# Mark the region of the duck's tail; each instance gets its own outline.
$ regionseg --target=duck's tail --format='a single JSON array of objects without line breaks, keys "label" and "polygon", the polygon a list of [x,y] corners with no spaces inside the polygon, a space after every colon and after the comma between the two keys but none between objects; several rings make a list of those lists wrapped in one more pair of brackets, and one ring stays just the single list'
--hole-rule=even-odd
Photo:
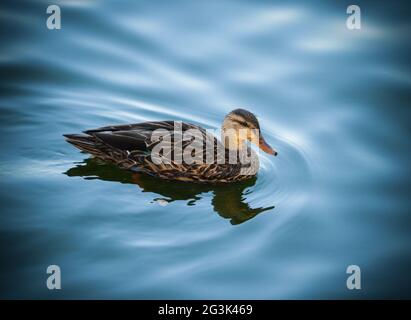
[{"label": "duck's tail", "polygon": [[82,151],[89,153],[93,155],[97,156],[101,155],[101,151],[99,147],[95,137],[93,136],[82,134],[66,134],[62,135],[66,138],[66,141],[73,145]]}]

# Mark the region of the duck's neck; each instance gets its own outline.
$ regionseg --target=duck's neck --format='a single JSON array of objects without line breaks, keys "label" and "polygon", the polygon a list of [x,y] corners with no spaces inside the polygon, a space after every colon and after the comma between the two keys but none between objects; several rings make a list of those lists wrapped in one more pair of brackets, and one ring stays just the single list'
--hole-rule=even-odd
[{"label": "duck's neck", "polygon": [[247,146],[246,139],[239,134],[238,135],[238,130],[232,129],[222,129],[222,141],[224,145],[225,149],[229,151],[229,163],[236,165],[241,164],[241,172],[240,174],[249,176],[250,175],[254,175],[258,172],[259,166],[259,161],[258,156],[251,148]]},{"label": "duck's neck", "polygon": [[223,127],[222,130],[221,136],[221,140],[225,148],[231,151],[235,151],[244,150],[247,148],[246,141],[245,137],[242,137],[241,132],[240,134],[239,130],[233,129],[227,129]]}]

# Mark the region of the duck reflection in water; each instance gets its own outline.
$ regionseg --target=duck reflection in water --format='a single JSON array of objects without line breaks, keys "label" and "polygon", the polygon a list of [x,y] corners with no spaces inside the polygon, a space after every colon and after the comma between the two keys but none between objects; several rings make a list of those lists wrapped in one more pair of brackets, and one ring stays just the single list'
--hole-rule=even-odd
[{"label": "duck reflection in water", "polygon": [[230,223],[234,225],[240,224],[256,216],[261,213],[274,208],[274,206],[253,208],[250,208],[249,204],[245,202],[245,196],[250,192],[249,188],[255,185],[257,179],[256,177],[240,182],[227,185],[206,185],[184,182],[170,182],[157,179],[144,174],[134,173],[120,169],[112,164],[105,163],[95,158],[88,158],[63,174],[72,177],[78,176],[87,179],[96,179],[138,185],[142,190],[142,192],[149,192],[158,194],[160,196],[153,199],[153,202],[164,204],[179,200],[186,201],[188,206],[195,205],[196,201],[202,199],[201,194],[211,192],[213,193],[212,205],[215,211],[222,217],[226,219],[230,219]]}]

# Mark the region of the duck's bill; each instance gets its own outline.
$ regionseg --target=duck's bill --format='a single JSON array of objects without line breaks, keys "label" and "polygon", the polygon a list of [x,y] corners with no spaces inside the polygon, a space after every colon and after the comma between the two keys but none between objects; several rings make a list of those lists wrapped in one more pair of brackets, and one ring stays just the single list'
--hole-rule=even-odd
[{"label": "duck's bill", "polygon": [[277,151],[272,148],[264,139],[263,137],[260,137],[259,142],[259,148],[265,152],[272,155],[277,156]]}]

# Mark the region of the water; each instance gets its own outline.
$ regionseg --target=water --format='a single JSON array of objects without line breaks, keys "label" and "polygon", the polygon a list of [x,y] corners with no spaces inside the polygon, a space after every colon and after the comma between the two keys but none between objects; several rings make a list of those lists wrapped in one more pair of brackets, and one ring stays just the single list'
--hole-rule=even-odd
[{"label": "water", "polygon": [[[0,57],[1,82],[0,227],[0,297],[5,298],[213,298],[411,298],[410,167],[411,154],[410,129],[410,10],[405,3],[360,2],[363,14],[362,31],[348,31],[345,26],[347,3],[332,4],[327,1],[296,2],[244,1],[163,2],[145,1],[58,1],[62,11],[62,30],[50,31],[45,26],[47,1],[2,2],[0,12],[2,47]],[[197,186],[164,182],[145,177],[138,180],[129,173],[91,159],[65,142],[62,135],[105,125],[155,120],[184,120],[217,130],[226,113],[236,107],[245,107],[258,116],[266,140],[280,152],[277,158],[261,155],[261,169],[257,179],[227,187]],[[362,290],[352,291],[346,289],[346,267],[351,264],[360,265],[362,273]],[[62,273],[62,291],[46,289],[46,267],[52,264],[60,265]]]}]

